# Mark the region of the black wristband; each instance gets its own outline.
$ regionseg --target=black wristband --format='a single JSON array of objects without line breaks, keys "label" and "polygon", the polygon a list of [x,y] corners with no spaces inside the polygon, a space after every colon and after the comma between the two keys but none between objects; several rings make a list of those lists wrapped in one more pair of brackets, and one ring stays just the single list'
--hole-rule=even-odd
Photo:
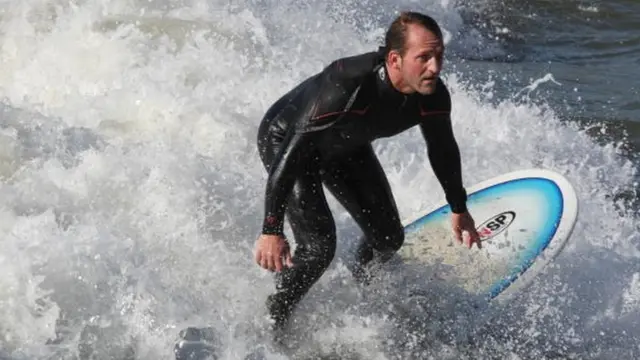
[{"label": "black wristband", "polygon": [[262,234],[267,235],[283,235],[283,226],[281,222],[276,219],[276,217],[272,216],[267,216],[264,220],[262,228]]}]

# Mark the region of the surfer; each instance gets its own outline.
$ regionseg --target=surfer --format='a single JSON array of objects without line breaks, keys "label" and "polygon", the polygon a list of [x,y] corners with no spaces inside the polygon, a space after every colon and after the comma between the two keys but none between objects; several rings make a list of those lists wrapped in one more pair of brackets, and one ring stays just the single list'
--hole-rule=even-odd
[{"label": "surfer", "polygon": [[[336,227],[323,191],[323,183],[355,220],[363,232],[351,270],[358,281],[366,283],[369,277],[367,269],[373,262],[385,262],[402,246],[404,239],[403,227],[388,181],[371,145],[372,140],[395,135],[418,125],[426,142],[429,161],[450,205],[452,226],[456,239],[470,248],[475,243],[480,246],[473,219],[466,207],[467,194],[462,182],[460,152],[450,123],[451,101],[447,87],[439,77],[443,61],[444,45],[440,27],[435,20],[424,14],[404,11],[391,24],[386,33],[384,46],[375,51],[335,60],[322,71],[308,78],[273,104],[261,121],[257,141],[260,155],[268,174],[262,230],[255,247],[255,260],[261,267],[276,272],[276,292],[267,298],[267,307],[277,329],[283,327],[295,306],[324,272],[333,259],[336,248]],[[289,221],[297,246],[294,256],[283,233],[285,213]]]}]

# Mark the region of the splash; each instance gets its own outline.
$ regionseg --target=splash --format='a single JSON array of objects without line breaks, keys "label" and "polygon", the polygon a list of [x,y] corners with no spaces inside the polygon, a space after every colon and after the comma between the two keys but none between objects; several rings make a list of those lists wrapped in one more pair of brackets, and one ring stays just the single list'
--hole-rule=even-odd
[{"label": "splash", "polygon": [[[209,326],[226,335],[222,340],[222,359],[239,359],[251,351],[265,322],[264,299],[272,290],[271,277],[252,263],[252,247],[259,230],[265,176],[254,145],[258,122],[269,105],[301,79],[321,69],[335,57],[375,49],[389,17],[388,5],[372,2],[360,12],[353,3],[282,2],[275,5],[259,1],[230,4],[212,2],[52,1],[3,2],[0,95],[2,99],[0,166],[2,203],[0,221],[2,235],[0,305],[0,356],[16,359],[97,358],[170,359],[177,331],[188,326]],[[574,124],[561,122],[551,108],[512,98],[489,104],[484,100],[494,87],[474,87],[453,70],[445,75],[454,102],[454,128],[462,151],[465,183],[471,184],[508,171],[535,166],[559,171],[573,182],[580,196],[581,216],[569,246],[558,261],[515,305],[497,310],[488,337],[473,327],[471,317],[437,316],[437,309],[448,308],[445,299],[431,298],[431,305],[408,303],[405,289],[421,285],[419,274],[387,273],[369,295],[356,291],[342,263],[357,233],[346,213],[330,198],[341,233],[337,259],[302,304],[297,323],[304,350],[376,359],[471,357],[484,354],[523,356],[528,353],[627,354],[637,350],[638,286],[638,234],[631,210],[611,199],[634,186],[635,166],[618,154],[618,144],[598,145]],[[403,218],[434,204],[444,197],[427,163],[424,144],[416,130],[374,144],[391,182]],[[445,1],[429,6],[455,42],[461,23],[456,7]],[[451,345],[451,339],[482,338],[468,347]],[[621,333],[631,342],[611,342]]]}]

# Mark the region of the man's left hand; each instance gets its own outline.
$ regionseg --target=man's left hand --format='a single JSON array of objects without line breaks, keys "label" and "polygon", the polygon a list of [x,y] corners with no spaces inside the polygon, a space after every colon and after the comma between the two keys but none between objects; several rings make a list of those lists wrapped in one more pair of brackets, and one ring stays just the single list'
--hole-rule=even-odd
[{"label": "man's left hand", "polygon": [[[474,221],[472,217],[468,212],[462,213],[452,213],[452,225],[454,234],[458,243],[462,244],[464,243],[470,249],[475,242],[479,249],[481,246],[480,237],[476,230]],[[467,235],[465,238],[462,234],[466,231]]]}]

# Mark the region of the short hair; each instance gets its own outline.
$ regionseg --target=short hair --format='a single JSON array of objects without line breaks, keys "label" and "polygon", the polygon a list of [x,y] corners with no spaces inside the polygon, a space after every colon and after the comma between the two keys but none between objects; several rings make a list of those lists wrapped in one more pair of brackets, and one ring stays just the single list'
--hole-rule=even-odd
[{"label": "short hair", "polygon": [[385,56],[391,51],[396,51],[403,55],[405,54],[406,50],[407,29],[410,24],[422,26],[433,33],[439,38],[442,39],[442,32],[440,27],[434,19],[428,15],[416,12],[405,11],[400,13],[400,15],[393,20],[386,33],[385,38],[384,52]]}]

